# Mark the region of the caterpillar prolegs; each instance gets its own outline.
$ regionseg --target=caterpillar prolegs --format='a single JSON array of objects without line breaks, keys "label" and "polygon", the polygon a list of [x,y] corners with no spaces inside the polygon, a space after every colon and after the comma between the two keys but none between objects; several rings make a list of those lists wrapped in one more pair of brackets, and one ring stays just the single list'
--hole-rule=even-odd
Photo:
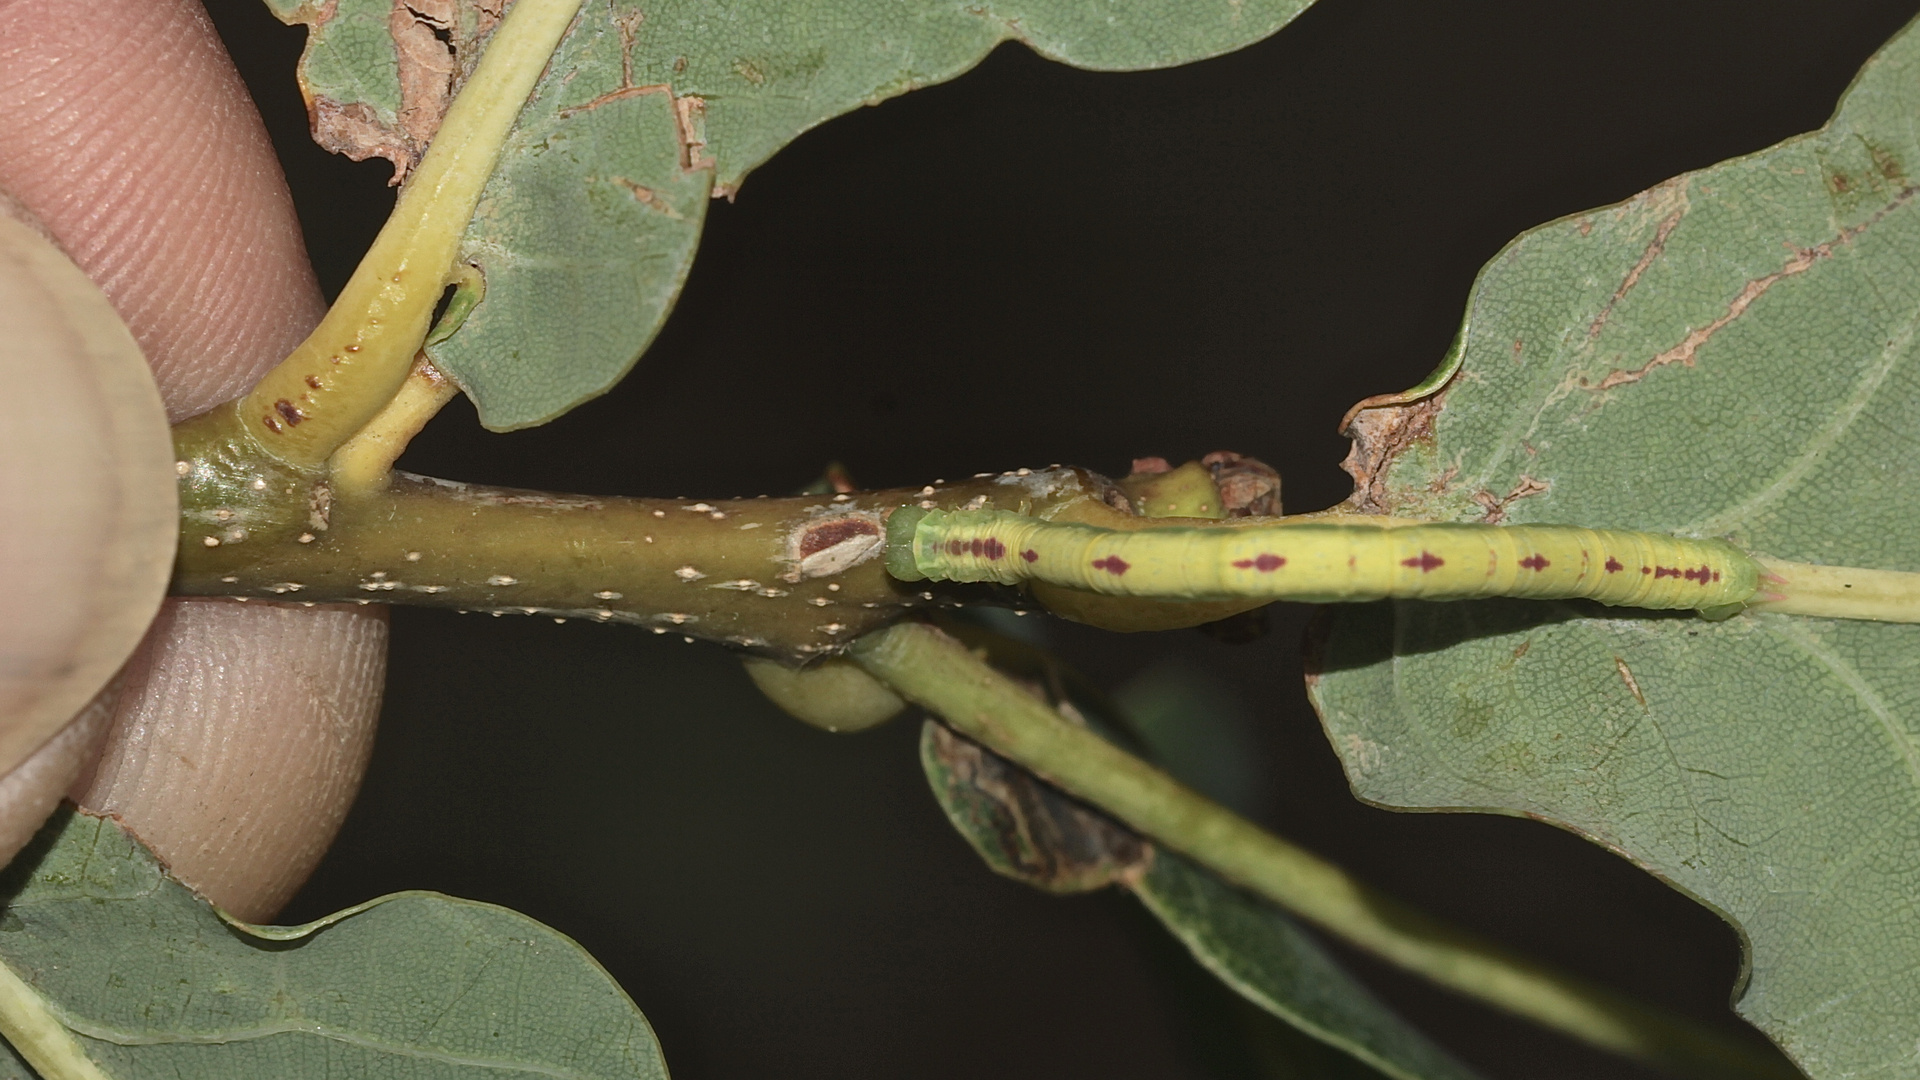
[{"label": "caterpillar prolegs", "polygon": [[1762,570],[1754,559],[1728,543],[1576,526],[1436,524],[1398,526],[1317,522],[1217,527],[1170,527],[1120,531],[1079,524],[1056,523],[1005,511],[948,511],[901,508],[888,521],[887,569],[897,578],[1012,583],[1035,580],[1112,595],[1189,600],[1240,598],[1324,602],[1405,598],[1455,600],[1502,596],[1541,599],[1586,598],[1610,605],[1657,609],[1724,609],[1746,603],[1758,592]]}]

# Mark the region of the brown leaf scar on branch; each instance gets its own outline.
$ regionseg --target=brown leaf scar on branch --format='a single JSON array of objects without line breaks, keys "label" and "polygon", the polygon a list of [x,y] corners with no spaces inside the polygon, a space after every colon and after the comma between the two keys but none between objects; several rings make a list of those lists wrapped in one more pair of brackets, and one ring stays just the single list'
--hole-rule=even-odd
[{"label": "brown leaf scar on branch", "polygon": [[807,579],[838,574],[872,558],[884,549],[884,532],[878,513],[860,512],[812,521],[795,530],[790,536],[788,553],[793,569],[781,576],[791,584]]},{"label": "brown leaf scar on branch", "polygon": [[310,489],[308,495],[308,525],[316,531],[323,532],[329,528],[332,503],[332,490],[330,485],[323,480],[315,483]]}]

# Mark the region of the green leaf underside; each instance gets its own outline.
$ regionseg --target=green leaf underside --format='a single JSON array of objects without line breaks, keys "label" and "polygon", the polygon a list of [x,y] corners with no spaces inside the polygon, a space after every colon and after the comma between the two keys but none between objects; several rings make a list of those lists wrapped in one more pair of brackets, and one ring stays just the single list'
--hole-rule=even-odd
[{"label": "green leaf underside", "polygon": [[1467,1080],[1477,1075],[1438,1048],[1369,993],[1291,919],[1277,909],[1230,886],[1204,870],[1161,849],[1148,873],[1133,889],[1143,903],[1205,967],[1253,1003],[1313,1037],[1349,1053],[1382,1075],[1400,1080]]},{"label": "green leaf underside", "polygon": [[1401,1080],[1470,1080],[1474,1075],[1377,1000],[1286,914],[1164,849],[1151,849],[1117,823],[1046,785],[1004,759],[928,721],[923,731],[922,762],[937,802],[960,835],[994,871],[1053,892],[1085,891],[1114,883],[1126,884],[1208,971],[1267,1014],[1323,1045],[1352,1056],[1343,1061],[1298,1040],[1273,1040],[1251,1024],[1240,1034],[1292,1065],[1276,1075],[1321,1074]]},{"label": "green leaf underside", "polygon": [[[426,893],[396,894],[302,927],[236,927],[164,872],[150,853],[111,822],[63,809],[0,881],[0,959],[44,995],[90,1056],[117,1080],[188,1077],[203,1080],[350,1076],[415,1080],[666,1078],[667,1072],[652,1031],[624,992],[576,943],[524,916],[497,907]],[[0,1077],[32,1076],[10,1053],[0,1063]]]},{"label": "green leaf underside", "polygon": [[[466,256],[487,275],[487,296],[461,331],[428,351],[476,402],[483,424],[498,431],[538,425],[603,392],[623,376],[663,323],[690,267],[708,194],[733,192],[746,174],[798,135],[834,116],[960,75],[1003,41],[1020,40],[1043,55],[1086,69],[1132,70],[1176,65],[1232,51],[1268,36],[1308,7],[1312,0],[1002,0],[990,3],[913,0],[883,4],[788,0],[672,0],[644,7],[590,0],[522,115],[465,242]],[[386,28],[394,8],[387,0],[340,0],[332,7],[267,0],[282,20],[316,23],[301,70],[308,96],[363,115],[374,128],[404,129],[401,61]],[[457,0],[450,22],[458,32],[475,26],[475,0]]]},{"label": "green leaf underside", "polygon": [[[1920,38],[1910,27],[1870,62],[1823,131],[1669,182],[1620,205],[1551,224],[1520,237],[1484,269],[1468,305],[1462,370],[1430,408],[1431,431],[1392,452],[1372,485],[1376,504],[1401,515],[1471,522],[1496,509],[1512,522],[1562,522],[1729,538],[1754,552],[1790,560],[1889,569],[1920,570],[1920,392],[1913,336],[1920,323],[1920,209],[1910,175],[1920,175]],[[1316,662],[1315,700],[1358,796],[1389,807],[1475,809],[1543,817],[1618,851],[1729,917],[1749,944],[1750,977],[1736,1006],[1814,1077],[1920,1074],[1920,626],[1774,616],[1641,618],[1592,606],[1491,601],[1465,604],[1384,603],[1334,611]]]}]

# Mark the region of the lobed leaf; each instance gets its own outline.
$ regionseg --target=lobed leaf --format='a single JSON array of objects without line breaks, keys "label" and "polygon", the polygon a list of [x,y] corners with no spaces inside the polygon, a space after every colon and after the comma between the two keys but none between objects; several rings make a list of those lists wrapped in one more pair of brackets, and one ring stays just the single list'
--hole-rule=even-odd
[{"label": "lobed leaf", "polygon": [[[1544,226],[1517,239],[1481,272],[1444,389],[1421,401],[1361,411],[1353,424],[1354,509],[1452,521],[1561,522],[1727,538],[1757,553],[1800,562],[1920,570],[1920,371],[1913,339],[1920,322],[1920,187],[1920,36],[1910,26],[1870,61],[1823,130],[1662,184],[1625,203]],[[1743,933],[1749,962],[1735,1006],[1815,1078],[1920,1070],[1920,903],[1920,627],[1758,614],[1717,623],[1568,604],[1395,602],[1336,610],[1314,644],[1310,690],[1358,796],[1394,808],[1486,810],[1548,819],[1619,852],[1720,912]]]},{"label": "lobed leaf", "polygon": [[[624,992],[574,941],[524,916],[494,906],[427,893],[397,893],[300,927],[256,927],[232,922],[167,874],[152,854],[113,822],[66,809],[56,814],[33,844],[0,875],[0,960],[43,997],[87,1054],[117,1080],[188,1077],[204,1080],[349,1076],[414,1080],[504,1080],[665,1080],[667,1072],[652,1030]],[[33,1075],[9,1052],[0,1059],[0,1077]]]},{"label": "lobed leaf", "polygon": [[[836,115],[960,75],[1002,42],[1017,39],[1047,57],[1088,69],[1125,70],[1171,66],[1225,53],[1262,39],[1298,15],[1312,0],[1001,0],[966,4],[916,0],[863,5],[833,0],[671,0],[644,8],[614,0],[590,0],[529,102],[466,238],[465,256],[486,278],[487,296],[460,330],[428,351],[474,400],[485,426],[500,431],[540,424],[605,391],[626,373],[667,316],[690,267],[708,194],[732,196],[747,173],[801,133]],[[266,0],[277,17],[311,27],[299,73],[320,144],[355,157],[385,156],[403,173],[423,151],[450,97],[505,5],[505,0],[328,0]]]}]

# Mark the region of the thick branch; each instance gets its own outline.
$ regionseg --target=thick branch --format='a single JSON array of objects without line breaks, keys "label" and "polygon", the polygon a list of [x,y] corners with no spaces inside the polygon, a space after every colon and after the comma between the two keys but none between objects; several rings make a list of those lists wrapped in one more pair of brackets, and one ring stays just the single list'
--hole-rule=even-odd
[{"label": "thick branch", "polygon": [[794,662],[832,651],[914,607],[996,595],[986,588],[930,590],[891,579],[883,568],[884,516],[903,505],[994,506],[1040,513],[1094,498],[1105,482],[1073,468],[1001,475],[895,491],[710,501],[576,496],[478,486],[396,473],[385,487],[340,489],[325,478],[278,464],[256,451],[231,408],[204,415],[175,428],[183,513],[173,592],[190,595],[239,595],[314,602],[381,602],[628,623],[733,645]]}]

